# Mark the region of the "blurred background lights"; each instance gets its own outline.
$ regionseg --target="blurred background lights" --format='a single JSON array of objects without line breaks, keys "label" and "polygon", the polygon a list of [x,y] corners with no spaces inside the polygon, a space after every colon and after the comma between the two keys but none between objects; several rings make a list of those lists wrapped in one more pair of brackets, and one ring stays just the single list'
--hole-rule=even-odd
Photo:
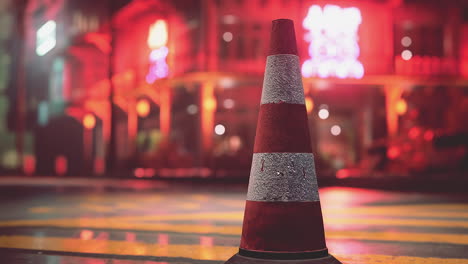
[{"label": "blurred background lights", "polygon": [[157,20],[155,23],[150,26],[147,42],[148,46],[152,49],[157,49],[162,47],[166,45],[168,40],[168,36],[167,23],[163,20]]},{"label": "blurred background lights", "polygon": [[223,104],[224,108],[228,109],[232,109],[235,105],[235,103],[233,99],[225,99],[223,102]]},{"label": "blurred background lights", "polygon": [[137,103],[136,108],[138,116],[143,117],[149,116],[148,115],[150,111],[150,104],[148,100],[146,99],[140,99]]},{"label": "blurred background lights", "polygon": [[332,135],[337,136],[341,134],[341,127],[338,125],[333,125],[330,130],[330,131]]},{"label": "blurred background lights", "polygon": [[235,85],[235,80],[232,78],[228,77],[224,77],[219,80],[219,84],[222,88],[229,89],[234,87]]},{"label": "blurred background lights", "polygon": [[354,78],[359,79],[363,77],[364,73],[364,68],[362,64],[358,59],[360,52],[360,48],[358,42],[358,30],[362,21],[361,12],[357,7],[342,8],[336,5],[325,5],[323,8],[318,5],[312,5],[309,9],[306,17],[303,21],[303,27],[308,31],[305,35],[305,40],[310,43],[308,50],[310,58],[305,61],[302,66],[302,73],[304,77],[312,77],[317,76],[321,78],[333,77],[342,78]]},{"label": "blurred background lights", "polygon": [[96,123],[96,119],[94,115],[90,113],[89,113],[85,115],[83,119],[83,126],[87,129],[93,129],[95,127]]},{"label": "blurred background lights", "polygon": [[404,50],[403,52],[402,50],[401,56],[403,60],[410,60],[412,57],[412,52],[409,50]]},{"label": "blurred background lights", "polygon": [[313,109],[314,105],[313,99],[310,97],[306,97],[305,100],[305,102],[307,113],[311,113]]},{"label": "blurred background lights", "polygon": [[38,56],[42,56],[46,54],[56,46],[56,22],[52,20],[49,20],[37,30],[36,37],[36,53]]},{"label": "blurred background lights", "polygon": [[165,20],[158,20],[150,26],[147,41],[148,46],[151,50],[149,58],[150,62],[148,74],[146,76],[146,82],[150,84],[154,83],[158,79],[167,77],[169,73],[169,68],[166,61],[169,51],[167,47],[168,37],[168,28],[167,24]]},{"label": "blurred background lights", "polygon": [[215,133],[218,135],[222,135],[224,134],[226,130],[224,125],[220,124],[219,124],[215,126]]},{"label": "blurred background lights", "polygon": [[406,113],[407,111],[407,104],[405,100],[403,99],[399,99],[396,104],[395,107],[395,111],[396,109],[397,114],[402,115]]},{"label": "blurred background lights", "polygon": [[217,107],[217,102],[215,98],[213,97],[207,97],[203,103],[203,106],[205,110],[210,111],[214,111]]},{"label": "blurred background lights", "polygon": [[194,104],[189,104],[191,105],[187,106],[187,110],[186,108],[188,114],[193,115],[197,114],[198,112],[198,106]]},{"label": "blurred background lights", "polygon": [[320,109],[318,113],[319,118],[322,119],[327,119],[329,116],[329,112],[328,110],[324,108],[325,109]]},{"label": "blurred background lights", "polygon": [[231,42],[233,38],[233,34],[230,32],[224,32],[222,38],[223,36],[223,40],[226,42]]},{"label": "blurred background lights", "polygon": [[412,43],[412,39],[408,36],[406,36],[402,38],[401,41],[402,46],[407,47],[409,47]]}]

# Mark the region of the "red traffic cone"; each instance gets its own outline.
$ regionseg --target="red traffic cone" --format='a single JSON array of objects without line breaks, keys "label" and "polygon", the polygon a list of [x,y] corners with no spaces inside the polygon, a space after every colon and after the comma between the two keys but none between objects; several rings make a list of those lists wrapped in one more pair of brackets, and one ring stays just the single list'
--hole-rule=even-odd
[{"label": "red traffic cone", "polygon": [[239,263],[245,264],[264,263],[299,263],[322,264],[341,264],[333,256],[329,255],[325,241],[323,222],[309,133],[299,59],[297,52],[293,21],[288,19],[273,20],[269,55],[267,60],[254,148],[254,152],[244,217],[242,235],[239,252],[226,262],[230,264]]}]

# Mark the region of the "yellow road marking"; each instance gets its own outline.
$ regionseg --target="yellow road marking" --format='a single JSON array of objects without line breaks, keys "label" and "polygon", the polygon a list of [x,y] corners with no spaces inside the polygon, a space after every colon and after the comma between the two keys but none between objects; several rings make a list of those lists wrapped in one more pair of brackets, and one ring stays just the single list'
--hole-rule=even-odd
[{"label": "yellow road marking", "polygon": [[[0,236],[0,247],[11,248],[18,248],[34,250],[47,250],[71,252],[102,254],[125,255],[172,257],[181,257],[202,260],[208,260],[225,261],[238,251],[238,247],[216,246],[190,245],[158,245],[139,242],[96,240],[84,240],[73,238],[39,237],[19,236]],[[337,254],[336,257],[344,263],[351,264],[383,264],[468,264],[468,259],[452,259],[399,256],[375,255],[359,255]]]},{"label": "yellow road marking", "polygon": [[205,260],[226,260],[236,253],[239,248],[233,247],[215,246],[211,247],[199,245],[163,245],[151,244],[140,242],[117,241],[109,240],[84,240],[73,238],[39,237],[17,236],[0,236],[0,247],[29,249],[36,250],[48,250],[72,252],[105,254],[122,255],[155,256],[166,257],[181,257]]},{"label": "yellow road marking", "polygon": [[[118,217],[96,218],[46,219],[20,220],[0,221],[0,226],[50,226],[73,227],[79,227],[91,225],[111,228],[115,228],[128,222],[153,221],[168,221],[187,220],[194,221],[198,220],[225,221],[242,221],[243,217],[243,212],[227,212],[225,213],[193,213],[165,215],[152,215],[140,216]],[[395,226],[439,227],[449,227],[468,228],[468,221],[433,220],[429,219],[409,219],[387,218],[372,218],[326,217],[324,218],[326,225],[352,225]]]},{"label": "yellow road marking", "polygon": [[345,255],[338,254],[333,255],[343,263],[350,264],[404,264],[468,264],[468,259],[454,259],[432,258],[413,257],[405,256],[399,256],[377,255]]},{"label": "yellow road marking", "polygon": [[330,239],[347,239],[364,240],[405,242],[440,243],[455,244],[468,245],[468,235],[452,234],[423,233],[395,232],[374,232],[352,231],[326,231],[326,237]]},{"label": "yellow road marking", "polygon": [[[209,225],[194,225],[186,224],[186,225],[159,223],[138,223],[124,222],[106,221],[91,219],[80,219],[72,221],[68,220],[30,220],[35,222],[15,224],[12,222],[10,226],[43,226],[52,227],[75,228],[113,229],[118,230],[160,231],[193,234],[210,234],[233,235],[240,236],[242,228],[240,225],[225,225],[221,226]],[[468,245],[468,235],[464,234],[450,234],[428,233],[398,232],[377,232],[355,231],[327,231],[326,236],[330,239],[350,239],[363,240],[413,242],[426,243],[430,242],[441,243]],[[1,226],[9,226],[7,225],[0,225]]]},{"label": "yellow road marking", "polygon": [[408,219],[368,218],[349,218],[345,217],[341,218],[331,218],[324,216],[324,222],[328,225],[367,225],[396,226],[405,226],[428,227],[449,227],[468,228],[468,221],[459,221],[441,220],[419,219]]},{"label": "yellow road marking", "polygon": [[[431,204],[429,205],[414,205],[392,206],[364,206],[347,208],[333,207],[323,207],[323,212],[326,217],[330,218],[337,217],[372,216],[401,216],[410,218],[415,217],[444,218],[468,218],[468,205],[462,204]],[[218,213],[184,214],[161,215],[118,217],[114,217],[114,219],[125,220],[156,220],[160,221],[169,220],[188,220],[196,218],[202,220],[206,220],[211,217],[216,217],[216,220],[242,220],[243,215],[241,211],[236,212]],[[114,206],[106,205],[88,204],[80,204],[81,207],[99,212],[109,212],[113,211],[117,208],[139,208],[142,204],[128,203],[116,203]],[[70,208],[33,207],[28,210],[33,213],[46,213],[54,210],[61,212],[66,211]],[[217,202],[225,206],[243,208],[245,204],[245,201],[223,200]],[[186,202],[179,202],[174,206],[184,209],[198,209],[201,204]],[[206,197],[201,196],[197,199],[205,199]]]},{"label": "yellow road marking", "polygon": [[196,203],[187,202],[183,203],[180,203],[176,205],[176,207],[181,209],[190,210],[200,209],[201,205],[202,204]]},{"label": "yellow road marking", "polygon": [[97,204],[89,203],[82,203],[78,205],[80,206],[79,207],[86,210],[90,210],[96,212],[111,212],[115,211],[115,208],[111,206],[106,206]]},{"label": "yellow road marking", "polygon": [[364,207],[342,208],[330,208],[324,207],[323,210],[324,215],[330,216],[341,215],[349,216],[354,215],[367,215],[390,216],[419,217],[442,218],[468,218],[468,209],[465,209],[465,211],[448,211],[442,210],[438,207],[432,208],[424,207],[424,208],[401,206],[391,206],[387,207],[383,206],[376,207],[370,206]]}]

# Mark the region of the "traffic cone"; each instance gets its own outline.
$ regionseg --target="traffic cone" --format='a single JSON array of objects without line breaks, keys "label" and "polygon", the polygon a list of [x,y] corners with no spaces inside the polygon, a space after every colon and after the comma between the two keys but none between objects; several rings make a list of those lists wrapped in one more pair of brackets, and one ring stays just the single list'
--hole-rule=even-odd
[{"label": "traffic cone", "polygon": [[293,21],[288,19],[273,20],[269,55],[267,59],[251,170],[239,253],[228,260],[226,264],[284,263],[337,264],[341,263],[328,253],[325,241],[324,230],[313,156],[311,148],[304,94],[295,37]]}]

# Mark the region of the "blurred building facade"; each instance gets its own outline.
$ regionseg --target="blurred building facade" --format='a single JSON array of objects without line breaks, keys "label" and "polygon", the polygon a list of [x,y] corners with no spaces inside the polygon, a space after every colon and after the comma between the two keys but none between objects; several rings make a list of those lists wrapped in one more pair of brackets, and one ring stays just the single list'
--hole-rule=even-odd
[{"label": "blurred building facade", "polygon": [[18,167],[27,174],[57,175],[102,175],[108,172],[139,177],[170,177],[193,176],[212,177],[247,176],[251,159],[266,56],[268,49],[271,20],[286,17],[295,21],[314,151],[323,174],[343,178],[352,176],[353,172],[372,174],[392,172],[399,175],[430,170],[458,170],[466,156],[466,141],[460,140],[468,131],[464,120],[468,114],[468,26],[467,7],[456,1],[379,0],[359,1],[202,0],[194,1],[135,0],[111,1],[28,0],[24,7],[24,46],[20,63],[24,63],[24,83],[12,81],[9,89],[16,92],[22,84],[25,94],[10,92],[9,105],[24,105],[24,116],[11,107],[9,112],[10,128],[19,128],[24,135],[16,146]]}]

